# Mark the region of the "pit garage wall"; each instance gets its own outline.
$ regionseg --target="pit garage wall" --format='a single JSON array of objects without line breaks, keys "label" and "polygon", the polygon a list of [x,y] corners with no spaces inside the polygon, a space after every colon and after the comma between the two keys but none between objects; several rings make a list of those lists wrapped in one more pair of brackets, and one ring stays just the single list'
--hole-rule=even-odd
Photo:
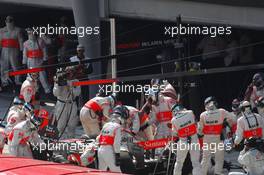
[{"label": "pit garage wall", "polygon": [[186,22],[197,22],[201,23],[222,24],[227,24],[235,26],[239,26],[253,28],[264,28],[264,19],[263,21],[264,12],[263,8],[223,5],[217,4],[213,4],[198,2],[179,0],[119,0],[110,0],[109,3],[110,14],[124,17],[143,18],[170,21],[175,21],[176,17],[181,14],[182,16],[182,20]]},{"label": "pit garage wall", "polygon": [[71,10],[72,8],[71,0],[0,0],[0,3],[5,3],[19,5],[34,7],[43,7],[61,9],[66,9]]},{"label": "pit garage wall", "polygon": [[[180,13],[184,22],[194,23],[195,22],[199,23],[222,24],[229,24],[240,27],[257,28],[263,29],[264,25],[264,21],[261,19],[264,15],[264,11],[262,8],[250,7],[229,6],[225,5],[204,3],[200,2],[172,0],[102,0],[98,0],[100,4],[96,4],[96,6],[100,7],[99,12],[99,16],[97,11],[95,16],[105,17],[109,16],[107,14],[115,16],[145,19],[149,19],[167,21],[175,21],[177,17]],[[3,4],[7,3],[19,5],[27,5],[33,7],[45,7],[50,8],[72,10],[72,2],[77,0],[7,0],[0,0],[0,6],[3,10],[2,13],[7,12]],[[87,7],[87,11],[83,7],[82,12],[89,12],[89,9],[96,8],[87,0],[85,7]],[[80,18],[79,21],[85,20]],[[88,23],[90,21],[85,21]],[[238,76],[242,77],[241,75]]]},{"label": "pit garage wall", "polygon": [[[206,97],[212,95],[216,97],[220,106],[230,110],[231,104],[233,98],[242,97],[248,84],[249,84],[253,75],[257,70],[252,71],[248,70],[249,71],[231,72],[216,74],[188,77],[182,77],[183,83],[177,78],[168,79],[173,85],[182,95],[183,104],[188,108],[193,109],[197,117],[204,110],[203,101]],[[168,38],[168,36],[164,35],[162,31],[163,27],[171,25],[175,26],[176,22],[168,22],[142,19],[122,18],[117,18],[116,22],[117,42],[117,51],[118,53],[141,49],[145,49],[152,46],[163,45],[168,41],[176,39],[174,38]],[[122,71],[118,73],[118,77],[127,76],[132,76],[148,74],[161,73],[160,63],[158,66],[156,56],[162,52],[159,48],[154,51],[145,52],[141,54],[128,56],[123,59],[117,60],[118,70],[123,70],[130,69],[130,71]],[[201,54],[196,51],[197,45],[203,37],[198,35],[182,35],[186,52],[183,51],[183,57],[191,56],[191,61],[201,61],[201,56],[194,56]],[[264,34],[262,34],[261,30],[233,28],[232,35],[237,40],[241,33],[249,34],[252,43],[258,42],[264,40]],[[253,51],[253,64],[263,63],[263,44],[252,47]],[[126,104],[135,105],[135,98],[139,99],[141,94],[135,93],[134,94],[126,93],[121,96],[125,101]],[[168,59],[178,59],[176,49],[174,50],[168,50]],[[144,81],[126,82],[129,84],[148,84],[149,80]],[[175,64],[168,63],[173,67],[173,70],[168,70],[167,65],[165,71],[170,72],[170,71],[174,72]],[[145,66],[139,69],[134,69],[139,66]],[[102,48],[106,50],[109,48],[107,46]]]},{"label": "pit garage wall", "polygon": [[[105,11],[106,14],[115,15],[123,17],[143,18],[170,21],[175,21],[176,17],[180,14],[182,15],[184,21],[189,22],[210,23],[225,24],[229,24],[237,26],[247,27],[254,28],[264,28],[264,20],[261,18],[264,16],[264,12],[263,8],[263,3],[256,7],[258,0],[251,1],[247,1],[247,4],[241,3],[237,0],[233,0],[232,4],[228,5],[220,4],[215,1],[202,0],[198,2],[183,0],[98,0],[100,4],[100,11]],[[72,10],[72,0],[4,0],[0,0],[0,3],[18,4],[23,5],[44,7],[53,8],[58,8]],[[94,7],[88,6],[87,10]]]}]

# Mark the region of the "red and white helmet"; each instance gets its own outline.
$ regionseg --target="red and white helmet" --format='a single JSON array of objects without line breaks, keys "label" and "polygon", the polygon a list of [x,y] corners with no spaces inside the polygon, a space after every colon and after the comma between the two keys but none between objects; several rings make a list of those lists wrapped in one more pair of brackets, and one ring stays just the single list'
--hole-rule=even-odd
[{"label": "red and white helmet", "polygon": [[42,129],[47,126],[48,126],[49,120],[49,115],[48,111],[44,109],[40,109],[39,111],[35,111],[35,114],[31,116],[33,117],[30,118],[30,120],[35,126],[36,127],[41,130]]}]

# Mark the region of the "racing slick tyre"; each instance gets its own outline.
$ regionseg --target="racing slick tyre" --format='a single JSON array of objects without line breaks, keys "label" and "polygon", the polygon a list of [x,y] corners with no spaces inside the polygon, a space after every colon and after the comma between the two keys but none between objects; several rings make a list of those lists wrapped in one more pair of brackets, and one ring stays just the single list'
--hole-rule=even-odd
[{"label": "racing slick tyre", "polygon": [[[183,165],[182,171],[182,175],[187,175],[191,173],[193,168],[192,165],[190,157],[190,156],[189,152],[186,157],[185,161]],[[168,171],[168,175],[173,175],[174,166],[176,161],[176,156],[173,155],[171,159]],[[166,174],[167,175],[167,171]]]},{"label": "racing slick tyre", "polygon": [[121,161],[120,166],[122,173],[131,174],[135,174],[136,172],[136,168],[133,162],[133,159],[130,154],[126,151],[121,151],[120,153],[120,157]]},{"label": "racing slick tyre", "polygon": [[40,150],[40,148],[32,145],[33,144],[30,144],[30,148],[32,152],[33,158],[39,160],[45,160],[45,161],[49,160],[49,156],[50,158],[49,154],[50,154],[48,150]]}]

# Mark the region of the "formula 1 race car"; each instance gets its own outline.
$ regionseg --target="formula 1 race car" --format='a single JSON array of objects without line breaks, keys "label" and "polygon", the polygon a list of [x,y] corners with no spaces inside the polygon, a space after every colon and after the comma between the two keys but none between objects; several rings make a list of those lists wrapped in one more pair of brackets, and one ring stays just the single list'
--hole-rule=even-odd
[{"label": "formula 1 race car", "polygon": [[78,167],[68,164],[57,163],[51,162],[32,159],[19,157],[8,156],[4,155],[0,155],[0,165],[1,163],[0,172],[2,174],[7,174],[28,175],[34,175],[36,174],[41,175],[45,175],[49,174],[56,175],[75,174],[82,175],[86,174],[93,175],[110,175],[121,174],[119,173],[115,173],[103,171],[98,170],[85,167]]},{"label": "formula 1 race car", "polygon": [[[169,174],[167,175],[173,174],[173,169],[176,158],[177,155],[170,150],[172,150],[170,142],[174,139],[159,139],[147,141],[137,141],[134,137],[127,135],[126,137],[122,137],[122,141],[120,153],[121,159],[121,169],[123,173],[130,174]],[[98,146],[95,144],[95,140],[91,139],[73,139],[69,140],[65,140],[61,141],[70,145],[78,144],[76,145],[84,144],[88,145],[93,143],[95,145],[86,147],[87,148],[95,148],[93,161],[87,166],[90,168],[98,168],[98,162],[96,154]],[[62,162],[72,163],[77,165],[81,165],[80,158],[82,153],[77,151],[67,150],[67,154],[64,158]],[[183,174],[188,174],[192,171],[192,167],[189,154],[184,164]],[[161,155],[160,153],[158,157],[153,154],[158,147],[162,149]]]},{"label": "formula 1 race car", "polygon": [[[132,174],[172,174],[175,161],[177,155],[172,151],[172,144],[175,140],[173,138],[167,139],[160,139],[144,141],[140,141],[139,138],[124,130],[124,136],[122,137],[122,141],[120,153],[121,159],[121,169],[123,173]],[[81,166],[80,157],[84,150],[80,148],[85,148],[89,147],[94,149],[93,153],[93,158],[89,165],[86,166],[89,168],[98,168],[98,164],[97,153],[98,146],[94,139],[84,138],[77,139],[59,140],[54,140],[44,137],[46,138],[41,138],[48,144],[50,149],[39,151],[35,149],[32,149],[34,159],[42,160],[59,163],[65,164],[69,163]],[[183,168],[183,174],[188,174],[192,171],[192,167],[190,159],[188,155]],[[159,155],[155,155],[155,149],[161,149],[162,151]],[[43,136],[46,134],[40,134]],[[53,149],[51,146],[53,143]]]}]

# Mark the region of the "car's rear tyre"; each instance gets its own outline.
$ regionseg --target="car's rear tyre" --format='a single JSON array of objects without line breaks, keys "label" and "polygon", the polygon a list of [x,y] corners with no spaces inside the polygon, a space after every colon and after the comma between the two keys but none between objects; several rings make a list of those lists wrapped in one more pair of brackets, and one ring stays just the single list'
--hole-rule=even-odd
[{"label": "car's rear tyre", "polygon": [[125,151],[121,151],[120,154],[121,161],[121,165],[120,165],[122,173],[133,174],[137,173],[136,172],[136,169],[134,163],[133,165],[133,160],[129,153]]}]

